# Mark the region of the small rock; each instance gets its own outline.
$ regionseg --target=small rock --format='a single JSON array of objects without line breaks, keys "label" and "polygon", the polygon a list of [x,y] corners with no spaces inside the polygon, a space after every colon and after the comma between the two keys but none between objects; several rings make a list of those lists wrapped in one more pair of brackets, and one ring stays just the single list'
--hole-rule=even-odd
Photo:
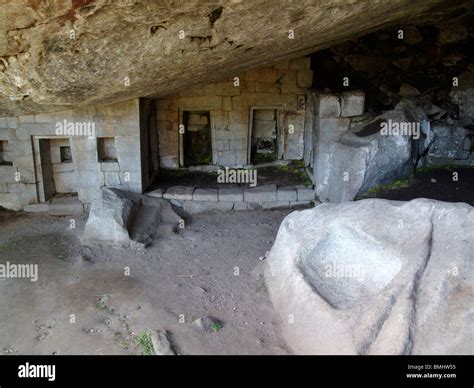
[{"label": "small rock", "polygon": [[162,331],[156,330],[151,333],[151,339],[156,356],[157,355],[176,355],[176,351],[175,351],[171,341],[170,340],[170,333],[166,331]]},{"label": "small rock", "polygon": [[211,333],[219,331],[222,327],[222,323],[214,317],[208,316],[198,318],[191,324],[200,330],[207,333]]},{"label": "small rock", "polygon": [[431,178],[431,183],[437,183],[437,180],[435,178]]},{"label": "small rock", "polygon": [[400,87],[399,92],[398,94],[403,97],[416,96],[420,95],[420,91],[416,88],[409,84],[405,83],[403,83]]}]

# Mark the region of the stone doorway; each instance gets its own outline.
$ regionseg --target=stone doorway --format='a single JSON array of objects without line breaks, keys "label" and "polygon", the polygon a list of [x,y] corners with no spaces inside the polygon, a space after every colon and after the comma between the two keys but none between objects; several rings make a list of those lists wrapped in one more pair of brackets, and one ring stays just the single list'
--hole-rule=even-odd
[{"label": "stone doorway", "polygon": [[249,160],[251,164],[256,164],[267,163],[275,161],[278,159],[278,132],[278,110],[274,108],[251,108],[250,125],[249,131],[251,135],[249,137],[250,141],[249,148]]},{"label": "stone doorway", "polygon": [[40,188],[40,202],[46,202],[51,200],[57,196],[62,196],[66,194],[77,194],[77,179],[71,151],[70,142],[69,138],[39,138],[38,141],[39,160],[37,159],[39,166],[38,173]]},{"label": "stone doorway", "polygon": [[210,111],[184,111],[183,116],[184,134],[182,134],[182,166],[186,167],[193,166],[207,165],[212,164],[212,139],[211,132]]}]

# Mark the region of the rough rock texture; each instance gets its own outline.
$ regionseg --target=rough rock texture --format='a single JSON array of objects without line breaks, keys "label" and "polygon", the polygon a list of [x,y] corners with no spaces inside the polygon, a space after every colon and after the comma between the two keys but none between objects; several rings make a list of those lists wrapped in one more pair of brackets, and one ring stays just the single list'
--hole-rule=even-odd
[{"label": "rough rock texture", "polygon": [[267,258],[266,281],[271,298],[281,318],[285,337],[295,353],[324,354],[472,354],[473,318],[471,313],[474,297],[472,286],[474,280],[473,241],[471,236],[474,225],[474,208],[466,204],[455,204],[423,199],[406,202],[389,201],[376,199],[338,204],[323,204],[309,210],[293,212],[282,222],[275,242]]},{"label": "rough rock texture", "polygon": [[429,164],[450,164],[474,165],[474,131],[470,130],[458,125],[450,125],[434,124],[430,126],[429,146],[427,156]]},{"label": "rough rock texture", "polygon": [[[468,75],[466,71],[474,61],[474,56],[471,49],[474,43],[474,16],[471,11],[457,15],[455,18],[444,17],[440,23],[430,23],[426,25],[410,26],[390,26],[357,39],[353,39],[311,54],[312,69],[316,69],[313,87],[319,90],[343,91],[348,89],[340,80],[344,77],[348,77],[351,89],[360,89],[366,92],[366,110],[375,112],[391,109],[397,104],[401,97],[418,95],[425,100],[430,100],[445,109],[448,117],[458,118],[456,98],[450,100],[448,92],[461,92],[460,99],[462,103],[467,102],[462,94],[467,88]],[[453,77],[461,75],[458,88],[453,84]],[[399,34],[401,29],[404,34],[402,39]]]},{"label": "rough rock texture", "polygon": [[470,125],[474,124],[474,64],[471,64],[466,71],[459,75],[458,79],[459,85],[452,88],[450,95],[451,99],[455,104],[459,106],[459,117],[463,125]]},{"label": "rough rock texture", "polygon": [[[278,4],[269,0],[253,2],[215,0],[211,1],[153,2],[142,0],[128,0],[113,2],[107,0],[83,1],[44,2],[24,0],[1,0],[0,8],[0,115],[9,115],[55,109],[57,105],[108,103],[139,96],[166,95],[193,85],[218,80],[256,66],[313,52],[370,32],[385,26],[440,19],[455,13],[466,13],[473,5],[469,2],[448,2],[441,0],[401,0],[386,2],[356,0],[342,4],[339,0],[329,0],[324,2],[304,1]],[[294,32],[294,39],[288,39],[290,29]]]},{"label": "rough rock texture", "polygon": [[[411,156],[412,150],[412,144],[410,136],[399,134],[382,135],[380,131],[380,122],[407,122],[411,120],[403,110],[393,110],[385,113],[373,119],[369,124],[354,129],[355,133],[347,132],[339,135],[339,139],[331,137],[326,140],[323,132],[320,136],[320,143],[319,147],[320,155],[319,162],[315,162],[316,174],[316,193],[323,202],[328,201],[337,203],[354,199],[359,194],[364,193],[371,188],[378,185],[390,183],[395,180],[405,176],[413,165]],[[325,130],[322,126],[320,131]]]},{"label": "rough rock texture", "polygon": [[127,192],[112,188],[104,188],[93,202],[90,211],[88,220],[85,227],[83,238],[83,242],[88,243],[99,242],[117,244],[130,244],[130,240],[129,231],[134,217],[141,204],[140,195]]}]

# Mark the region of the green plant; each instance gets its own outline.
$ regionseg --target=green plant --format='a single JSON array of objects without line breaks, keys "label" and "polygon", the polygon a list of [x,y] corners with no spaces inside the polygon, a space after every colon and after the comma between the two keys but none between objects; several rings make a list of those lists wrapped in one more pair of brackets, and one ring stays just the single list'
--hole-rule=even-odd
[{"label": "green plant", "polygon": [[140,333],[137,337],[137,344],[142,348],[143,354],[144,355],[154,355],[155,353],[150,333],[144,332]]},{"label": "green plant", "polygon": [[219,322],[213,322],[210,327],[211,331],[216,332],[218,332],[222,327],[221,323]]}]

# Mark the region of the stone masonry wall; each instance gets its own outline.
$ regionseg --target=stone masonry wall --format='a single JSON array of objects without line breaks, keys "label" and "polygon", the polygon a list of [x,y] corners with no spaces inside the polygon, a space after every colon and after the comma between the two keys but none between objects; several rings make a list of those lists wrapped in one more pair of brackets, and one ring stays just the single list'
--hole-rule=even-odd
[{"label": "stone masonry wall", "polygon": [[[57,175],[61,169],[74,170],[75,178],[74,186],[80,201],[89,204],[102,186],[109,186],[135,192],[142,192],[140,149],[139,100],[134,99],[124,102],[106,106],[79,108],[48,114],[0,118],[0,140],[8,141],[12,166],[0,165],[0,206],[16,210],[20,210],[25,205],[43,202],[44,198],[39,143],[40,138],[56,139],[67,138],[71,147],[72,163],[57,163],[55,169]],[[95,124],[95,137],[81,136],[56,136],[56,123],[65,121],[72,122],[89,122]],[[117,161],[100,162],[98,158],[97,137],[114,137],[117,151]]]},{"label": "stone masonry wall", "polygon": [[[227,166],[241,166],[247,164],[249,127],[251,108],[276,109],[278,113],[277,121],[280,129],[280,157],[287,160],[303,159],[304,140],[305,93],[312,83],[313,75],[310,69],[310,59],[305,57],[285,61],[266,67],[254,69],[238,76],[239,86],[234,85],[235,78],[230,78],[220,82],[197,86],[180,93],[156,100],[159,143],[160,166],[166,168],[179,168],[179,126],[182,122],[182,111],[210,111],[213,157],[213,164]],[[289,132],[290,124],[294,128]]]}]

